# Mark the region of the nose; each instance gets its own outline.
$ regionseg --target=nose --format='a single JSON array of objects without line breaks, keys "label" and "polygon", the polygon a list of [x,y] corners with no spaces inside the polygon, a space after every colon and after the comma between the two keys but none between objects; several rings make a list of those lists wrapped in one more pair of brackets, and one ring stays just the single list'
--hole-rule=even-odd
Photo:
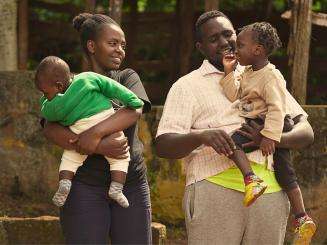
[{"label": "nose", "polygon": [[228,47],[229,45],[228,39],[223,35],[221,35],[219,40],[221,48],[222,47]]},{"label": "nose", "polygon": [[116,51],[122,55],[126,54],[125,53],[125,51],[122,45],[121,44],[116,46]]}]

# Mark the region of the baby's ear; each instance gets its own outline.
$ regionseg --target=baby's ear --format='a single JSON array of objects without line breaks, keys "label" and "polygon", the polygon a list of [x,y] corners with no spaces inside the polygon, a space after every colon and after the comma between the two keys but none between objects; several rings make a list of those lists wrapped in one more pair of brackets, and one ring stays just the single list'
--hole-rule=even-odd
[{"label": "baby's ear", "polygon": [[56,84],[57,89],[60,91],[62,91],[64,89],[64,85],[61,81],[57,81]]},{"label": "baby's ear", "polygon": [[253,52],[254,55],[257,56],[261,55],[264,50],[262,45],[255,45]]}]

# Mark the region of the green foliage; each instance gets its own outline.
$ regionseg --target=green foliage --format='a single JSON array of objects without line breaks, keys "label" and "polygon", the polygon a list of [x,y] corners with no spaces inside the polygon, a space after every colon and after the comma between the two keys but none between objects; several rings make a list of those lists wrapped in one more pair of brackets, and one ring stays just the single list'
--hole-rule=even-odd
[{"label": "green foliage", "polygon": [[275,0],[273,3],[274,8],[279,12],[284,11],[286,8],[287,7],[285,1],[283,0]]},{"label": "green foliage", "polygon": [[327,0],[314,0],[313,2],[312,9],[313,11],[320,12],[326,12],[327,10]]},{"label": "green foliage", "polygon": [[138,11],[141,12],[175,12],[176,0],[164,0],[166,1],[158,0],[138,0]]},{"label": "green foliage", "polygon": [[51,11],[46,9],[40,8],[33,8],[33,12],[37,15],[38,20],[43,21],[65,21],[65,22],[69,20],[70,19],[70,15],[67,13],[60,13]]}]

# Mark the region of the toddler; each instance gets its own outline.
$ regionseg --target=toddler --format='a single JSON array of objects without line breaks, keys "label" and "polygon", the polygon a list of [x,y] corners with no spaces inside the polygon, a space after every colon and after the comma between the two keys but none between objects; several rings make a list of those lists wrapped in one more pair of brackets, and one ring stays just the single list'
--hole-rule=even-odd
[{"label": "toddler", "polygon": [[[304,207],[301,191],[297,182],[294,170],[291,166],[290,152],[286,149],[275,149],[277,142],[280,142],[282,132],[290,131],[294,124],[293,120],[286,113],[286,106],[285,102],[286,94],[286,83],[282,75],[268,59],[269,55],[276,49],[280,47],[281,43],[275,28],[268,23],[267,22],[256,23],[243,27],[237,38],[235,55],[232,53],[225,54],[223,61],[225,76],[220,82],[225,94],[231,102],[235,102],[239,110],[240,116],[244,117],[248,122],[254,120],[265,127],[261,130],[262,139],[260,144],[260,148],[264,156],[274,154],[274,168],[277,181],[288,195],[295,218],[296,233],[295,244],[308,244],[316,230],[316,226],[312,220],[307,214]],[[255,149],[242,149],[242,144],[249,142],[249,140],[236,131],[231,136],[235,143],[237,148],[230,157],[235,163],[241,171],[244,177],[245,187],[245,192],[244,205],[249,206],[266,190],[267,186],[253,171],[247,158],[244,151],[248,152]],[[244,72],[237,78],[234,72],[237,62],[242,66],[246,66]]]}]

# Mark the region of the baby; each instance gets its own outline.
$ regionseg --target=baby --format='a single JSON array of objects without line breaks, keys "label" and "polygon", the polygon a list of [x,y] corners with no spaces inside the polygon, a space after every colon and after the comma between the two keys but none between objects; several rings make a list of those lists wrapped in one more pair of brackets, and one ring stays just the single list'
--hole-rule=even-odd
[{"label": "baby", "polygon": [[[48,121],[53,122],[57,122],[64,126],[68,126],[74,133],[79,134],[111,116],[114,112],[110,99],[116,99],[120,101],[127,107],[133,109],[137,109],[143,107],[143,102],[132,92],[117,82],[105,76],[91,72],[84,72],[72,77],[70,71],[68,64],[60,58],[53,56],[48,56],[41,61],[37,68],[35,79],[35,86],[45,95],[40,99],[41,107],[41,115]],[[68,196],[72,184],[72,180],[79,166],[81,166],[88,155],[82,155],[74,151],[65,150],[62,156],[59,172],[59,187],[53,198],[54,205],[63,206]],[[130,158],[129,152],[125,159],[117,159],[106,157],[110,165],[111,182],[109,190],[109,197],[125,208],[129,207],[129,202],[122,192],[125,181]],[[119,138],[124,137],[123,133],[119,132]]]},{"label": "baby", "polygon": [[[295,244],[308,244],[300,242],[310,242],[311,238],[315,232],[316,228],[315,224],[305,211],[301,192],[295,176],[294,170],[290,164],[291,159],[289,150],[277,148],[275,152],[276,143],[280,141],[282,132],[290,131],[294,124],[293,120],[286,113],[286,83],[281,73],[269,62],[268,57],[273,51],[281,46],[281,43],[275,28],[274,28],[267,22],[256,23],[243,27],[237,38],[235,55],[231,53],[225,55],[223,61],[225,76],[220,82],[225,94],[229,100],[236,103],[239,110],[240,116],[244,117],[248,122],[252,120],[265,125],[261,131],[262,139],[260,145],[264,157],[274,153],[274,166],[276,178],[278,182],[287,194],[290,201],[295,218],[295,223],[297,235]],[[231,135],[237,147],[231,158],[240,169],[244,177],[245,185],[245,195],[244,202],[245,206],[251,205],[265,190],[267,186],[253,171],[247,158],[243,150],[250,151],[255,149],[242,149],[242,144],[247,143],[248,139],[236,132]],[[242,66],[246,66],[244,72],[237,78],[234,72],[237,62]],[[239,99],[239,103],[235,102]]]}]

